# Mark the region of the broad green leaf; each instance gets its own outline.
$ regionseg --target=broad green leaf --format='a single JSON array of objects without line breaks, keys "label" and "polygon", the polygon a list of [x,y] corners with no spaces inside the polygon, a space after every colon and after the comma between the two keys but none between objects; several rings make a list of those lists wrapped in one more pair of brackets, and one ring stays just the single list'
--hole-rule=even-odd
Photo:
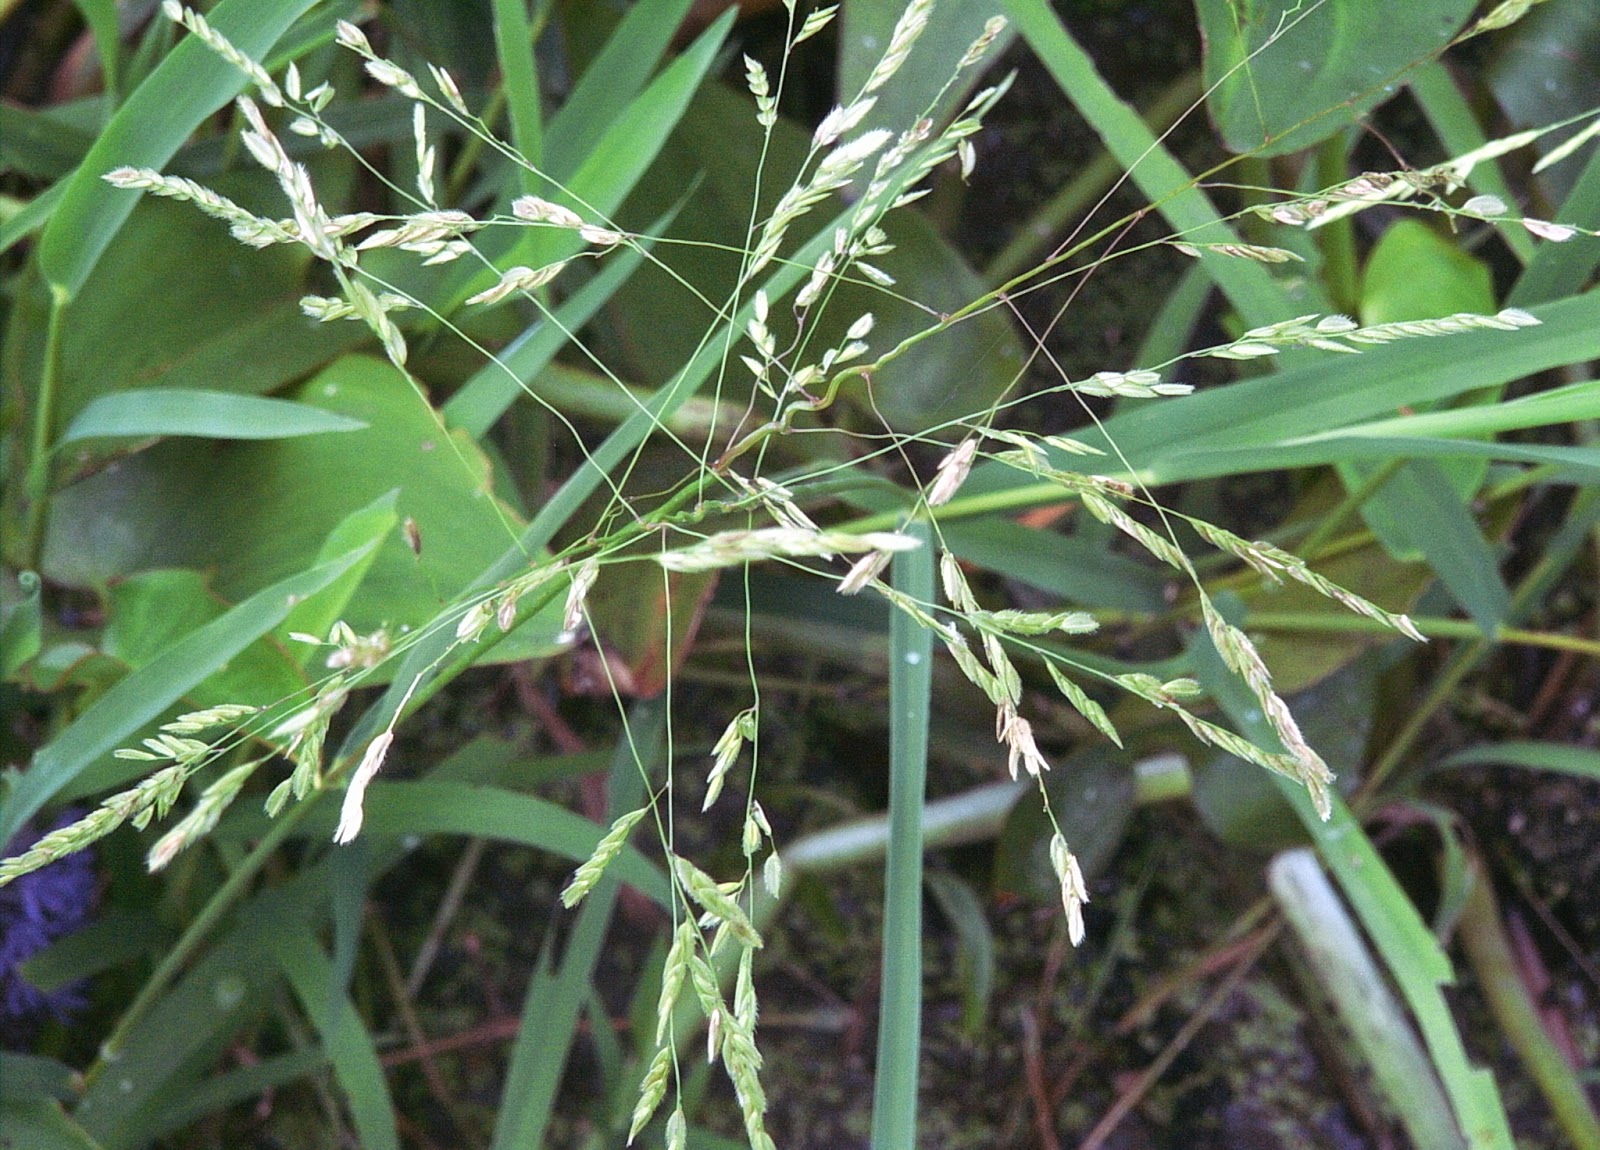
[{"label": "broad green leaf", "polygon": [[[298,603],[276,630],[275,635],[286,649],[301,651],[298,661],[302,666],[307,665],[317,650],[293,638],[297,634],[327,637],[336,622],[346,615],[348,606],[382,550],[374,547],[359,561],[328,586]],[[397,523],[395,508],[396,492],[388,492],[366,507],[349,515],[330,533],[315,557],[315,563],[325,562],[358,545],[364,539],[381,540],[392,532]]]},{"label": "broad green leaf", "polygon": [[1398,5],[1379,0],[1328,0],[1312,4],[1279,0],[1196,0],[1204,46],[1209,109],[1226,145],[1235,152],[1272,156],[1305,149],[1334,134],[1391,96],[1415,62],[1442,51],[1477,6],[1472,0],[1416,0]]},{"label": "broad green leaf", "polygon": [[570,754],[530,756],[517,741],[485,735],[473,739],[452,752],[429,773],[429,780],[472,785],[489,785],[521,791],[530,791],[553,781],[596,773],[605,770],[612,756],[604,750],[578,752]]},{"label": "broad green leaf", "polygon": [[[363,356],[338,360],[292,394],[296,400],[366,424],[365,429],[332,436],[210,444],[171,440],[72,486],[57,496],[47,551],[47,569],[69,582],[93,582],[155,565],[215,570],[218,592],[235,599],[312,562],[328,534],[346,517],[396,488],[395,513],[416,523],[422,548],[415,555],[396,532],[382,545],[367,579],[342,614],[357,631],[425,623],[520,532],[522,526],[492,490],[489,465],[481,450],[463,434],[442,428],[437,411],[389,364]],[[560,629],[559,619],[550,619],[545,640]]]},{"label": "broad green leaf", "polygon": [[300,599],[321,589],[363,558],[376,543],[369,541],[336,559],[281,579],[170,646],[160,655],[118,683],[53,740],[37,752],[28,771],[13,776],[0,804],[0,842],[8,841],[25,821],[146,725],[224,666],[253,642],[276,626]]},{"label": "broad green leaf", "polygon": [[[1365,325],[1424,319],[1461,313],[1487,314],[1497,310],[1489,267],[1418,220],[1403,219],[1388,227],[1368,258],[1362,278],[1361,319]],[[1385,484],[1360,508],[1363,518],[1396,557],[1408,558],[1425,551],[1414,527],[1423,510],[1404,497],[1405,482]],[[1443,480],[1459,499],[1467,500],[1480,485],[1487,470],[1488,461],[1467,457],[1437,462],[1429,480]],[[1348,490],[1359,490],[1373,475],[1377,466],[1353,461],[1341,465],[1340,473]],[[1474,396],[1483,407],[1493,394]]]},{"label": "broad green leaf", "polygon": [[46,645],[34,660],[25,666],[19,678],[31,689],[41,694],[52,694],[69,690],[81,690],[84,703],[91,701],[121,678],[127,669],[117,661],[102,655],[91,644],[76,640],[67,640]]},{"label": "broad green leaf", "polygon": [[[767,211],[797,170],[804,152],[804,136],[786,121],[780,120],[765,151],[756,146],[760,139],[750,99],[715,82],[696,93],[677,128],[627,200],[619,218],[622,226],[637,229],[676,207],[670,240],[690,240],[689,247],[666,241],[652,252],[661,263],[644,266],[617,291],[598,349],[623,377],[651,386],[661,386],[700,349],[707,327],[716,320],[711,306],[726,299],[736,283],[752,211]],[[719,384],[718,398],[741,402],[749,393],[749,372],[740,366]],[[761,198],[753,208],[751,198],[760,178]]]},{"label": "broad green leaf", "polygon": [[[39,257],[45,274],[55,290],[70,299],[84,286],[102,253],[132,211],[138,195],[111,187],[101,177],[121,165],[161,169],[200,123],[245,89],[245,76],[193,37],[187,37],[126,100],[69,180],[66,193],[41,240]],[[248,56],[259,59],[315,0],[225,0],[207,14],[212,26]]]},{"label": "broad green leaf", "polygon": [[[1518,128],[1558,124],[1593,111],[1596,104],[1594,78],[1600,65],[1600,11],[1585,0],[1557,0],[1534,6],[1509,34],[1502,33],[1505,41],[1486,66],[1482,79],[1494,96],[1500,111]],[[1578,173],[1576,166],[1571,161],[1545,170],[1537,177],[1552,202],[1566,198]],[[1565,139],[1567,132],[1547,134],[1534,147],[1544,154]]]},{"label": "broad green leaf", "polygon": [[165,388],[121,391],[93,400],[81,411],[62,435],[61,442],[103,437],[189,436],[223,439],[276,439],[363,429],[366,424],[313,406],[282,400],[199,389]]},{"label": "broad green leaf", "polygon": [[[108,623],[101,641],[101,651],[135,671],[153,661],[184,637],[224,615],[228,606],[209,589],[207,577],[197,571],[165,569],[137,573],[112,585],[107,593]],[[200,708],[227,702],[266,706],[305,687],[305,679],[283,648],[266,640],[250,644],[185,697]],[[372,539],[351,542],[345,550],[372,543]],[[326,558],[335,560],[342,551]]]},{"label": "broad green leaf", "polygon": [[[363,325],[347,322],[316,324],[300,313],[299,300],[305,293],[305,254],[282,247],[257,251],[236,242],[221,223],[201,217],[191,205],[151,199],[137,207],[64,314],[57,410],[63,423],[74,419],[92,400],[128,389],[181,388],[244,394],[271,392],[304,377],[341,352],[370,338]],[[279,201],[267,210],[279,215],[282,203],[263,172],[216,181],[219,191],[245,201],[257,196]],[[42,331],[23,330],[15,334],[42,353]],[[65,454],[69,465],[94,456],[82,445]]]},{"label": "broad green leaf", "polygon": [[1425,319],[1458,313],[1491,314],[1495,311],[1495,296],[1489,266],[1419,220],[1405,218],[1387,228],[1367,259],[1362,278],[1361,323],[1376,324]]},{"label": "broad green leaf", "polygon": [[[896,430],[921,431],[989,409],[1025,371],[1025,355],[1014,328],[1000,310],[988,310],[915,345],[873,374],[870,387],[854,380],[841,391],[841,399],[856,409],[856,425],[880,432],[885,422]],[[930,315],[949,314],[985,293],[985,284],[919,211],[894,213],[882,224],[896,250],[870,262],[895,278],[897,298],[858,280],[839,285],[817,327],[812,346],[820,349],[845,343],[845,329],[859,316],[870,311],[876,319],[869,341],[875,349],[887,349],[928,327]]]}]

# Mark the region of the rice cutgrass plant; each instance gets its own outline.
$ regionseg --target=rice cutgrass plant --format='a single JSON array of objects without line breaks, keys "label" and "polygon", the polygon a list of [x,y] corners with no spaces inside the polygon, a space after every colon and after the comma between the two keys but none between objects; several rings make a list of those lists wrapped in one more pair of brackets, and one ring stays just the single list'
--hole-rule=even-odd
[{"label": "rice cutgrass plant", "polygon": [[[182,816],[147,852],[154,871],[209,835],[258,772],[291,767],[264,800],[275,819],[343,787],[334,843],[356,841],[401,720],[530,618],[559,614],[554,647],[573,647],[595,630],[588,597],[604,571],[630,565],[655,571],[669,597],[674,576],[783,564],[848,596],[875,595],[928,637],[989,701],[1010,777],[1033,782],[1053,831],[1047,848],[1073,945],[1084,941],[1088,884],[1042,781],[1052,767],[1036,736],[1019,660],[1042,666],[1066,705],[1119,746],[1123,737],[1100,699],[1112,687],[1173,715],[1199,740],[1302,786],[1322,820],[1333,811],[1334,774],[1302,731],[1251,634],[1228,619],[1180,542],[1179,524],[1270,583],[1291,582],[1415,641],[1424,637],[1411,620],[1329,580],[1296,554],[1163,507],[1118,447],[1002,426],[1014,394],[949,424],[863,437],[857,457],[796,467],[769,463],[783,439],[812,430],[847,390],[871,382],[911,349],[1050,281],[1077,247],[908,337],[882,343],[872,311],[844,317],[840,339],[821,321],[850,285],[908,298],[878,262],[895,250],[885,221],[921,198],[939,168],[973,171],[977,133],[1010,81],[979,88],[941,123],[942,88],[923,117],[893,128],[874,125],[871,114],[933,18],[930,0],[911,0],[860,89],[821,119],[800,171],[764,212],[753,209],[733,288],[725,299],[701,298],[707,321],[699,352],[654,399],[640,401],[630,430],[595,451],[572,429],[586,462],[524,535],[506,527],[521,568],[470,590],[408,634],[358,633],[346,622],[294,637],[317,648],[328,673],[304,694],[265,705],[221,704],[184,714],[117,757],[149,765],[147,775],[0,866],[0,885],[87,846],[126,822],[141,830],[170,815],[199,771],[219,768]],[[236,101],[248,155],[276,181],[288,213],[262,216],[190,178],[129,166],[104,173],[114,187],[185,203],[227,225],[236,240],[253,248],[294,247],[309,255],[334,290],[299,301],[311,321],[364,324],[393,368],[423,395],[412,345],[442,328],[479,347],[534,404],[571,429],[566,417],[471,334],[476,313],[514,302],[557,324],[550,292],[629,254],[672,275],[663,238],[632,231],[493,132],[444,67],[411,70],[380,52],[356,24],[340,21],[336,38],[369,79],[410,105],[414,183],[399,187],[342,134],[331,114],[345,97],[330,80],[308,87],[294,62],[275,76],[193,10],[167,0],[162,12],[245,75],[255,92]],[[743,871],[719,879],[677,848],[674,774],[659,778],[639,759],[646,801],[617,815],[560,896],[569,909],[596,890],[641,824],[653,826],[666,866],[673,922],[629,1142],[666,1107],[665,1145],[685,1147],[689,1121],[681,1103],[687,1003],[705,1028],[707,1057],[725,1068],[751,1148],[769,1147],[754,975],[760,899],[780,897],[785,858],[756,793],[763,721],[761,680],[752,672],[748,698],[712,747],[703,810],[719,804],[749,758],[739,823]],[[1195,679],[1107,669],[1060,642],[1100,630],[1091,611],[988,608],[945,530],[976,467],[1032,480],[1174,573],[1194,597],[1201,629],[1263,715],[1269,736],[1254,741],[1207,715],[1208,699]],[[1402,204],[1468,221],[1514,225],[1549,243],[1594,234],[1575,225],[1509,217],[1505,203],[1481,194],[1456,207],[1447,200],[1478,164],[1534,138],[1520,135],[1422,172],[1375,173],[1258,209],[1276,227],[1316,229],[1378,204]],[[1371,324],[1317,312],[1252,327],[1225,343],[1180,356],[1252,361],[1300,351],[1350,354],[1408,339],[1523,330],[1541,322],[1526,309]],[[451,205],[442,192],[438,124],[513,166],[526,189],[476,216]],[[284,133],[348,155],[410,210],[391,214],[332,209]],[[897,461],[911,478],[886,529],[857,529],[820,510],[841,478]],[[1058,381],[1061,396],[1161,401],[1189,394],[1173,362]],[[672,447],[681,470],[670,488],[640,499],[624,478],[647,438]],[[1193,257],[1277,264],[1302,258],[1289,247],[1176,237],[1162,241]],[[357,729],[361,740],[329,756],[325,746],[334,719],[362,686],[388,684],[389,692]],[[755,131],[770,139],[786,78],[745,57]],[[717,406],[700,444],[667,429],[672,414],[713,377]],[[945,89],[957,90],[1007,29],[997,16],[948,68]],[[898,555],[929,549],[938,591],[914,594],[889,573]],[[801,15],[791,1],[785,55],[829,24],[832,7]],[[445,269],[450,290],[429,295],[408,288],[422,269]],[[603,489],[604,509],[580,520],[580,504]],[[462,451],[438,412],[440,442]],[[618,670],[605,670],[625,719]]]}]

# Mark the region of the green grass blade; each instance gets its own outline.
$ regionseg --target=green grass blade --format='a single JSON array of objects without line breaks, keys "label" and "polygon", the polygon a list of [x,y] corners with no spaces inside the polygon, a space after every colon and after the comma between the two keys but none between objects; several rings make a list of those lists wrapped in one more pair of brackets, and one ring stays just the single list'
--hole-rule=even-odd
[{"label": "green grass blade", "polygon": [[[444,834],[479,837],[532,847],[578,863],[588,858],[607,829],[549,801],[496,786],[437,780],[379,781],[370,785],[365,802],[364,835],[400,837]],[[663,872],[634,847],[625,847],[611,866],[616,876],[664,906],[670,891]],[[223,821],[215,833],[220,838],[250,841],[260,837],[271,823],[261,811],[243,810]],[[299,836],[325,840],[331,837],[338,812],[326,804],[309,814],[295,830]]]},{"label": "green grass blade", "polygon": [[111,1055],[89,1071],[87,1088],[74,1116],[109,1150],[147,1145],[158,1129],[166,1129],[171,1108],[189,1094],[190,1087],[213,1071],[219,1058],[249,1018],[258,1016],[279,985],[277,964],[263,961],[275,936],[309,934],[315,887],[295,879],[247,903],[211,949],[192,963],[171,987],[160,993],[129,1030],[118,1034]]},{"label": "green grass blade", "polygon": [[1577,746],[1533,741],[1509,741],[1469,748],[1450,755],[1436,766],[1435,770],[1457,768],[1476,765],[1497,765],[1558,772],[1582,778],[1600,781],[1600,751]]},{"label": "green grass blade", "polygon": [[[519,1034],[513,1047],[491,1150],[516,1150],[543,1145],[554,1102],[620,888],[620,879],[610,870],[583,900],[567,939],[559,967],[553,974],[537,971],[525,1000]],[[638,703],[629,716],[629,735],[619,741],[611,768],[607,818],[613,819],[635,807],[644,795],[644,776],[657,761],[666,727],[665,702],[659,698]]]},{"label": "green grass blade", "polygon": [[972,1036],[981,1033],[990,1009],[996,977],[996,949],[994,933],[985,912],[984,901],[968,882],[955,874],[942,871],[930,871],[925,876],[926,886],[958,938],[958,970],[964,1005],[963,1028]]},{"label": "green grass blade", "polygon": [[171,941],[172,930],[153,916],[117,905],[84,928],[58,940],[25,961],[19,968],[27,980],[39,990],[50,991],[81,978],[91,977],[158,950]]},{"label": "green grass blade", "polygon": [[1376,1081],[1416,1146],[1450,1150],[1465,1146],[1448,1102],[1417,1037],[1343,902],[1339,899],[1312,850],[1301,848],[1279,854],[1269,865],[1268,876],[1274,900],[1302,944],[1304,959],[1338,1012]]},{"label": "green grass blade", "polygon": [[[39,251],[40,265],[55,290],[69,299],[75,296],[139,199],[139,195],[114,188],[101,178],[108,171],[124,165],[162,168],[197,127],[245,88],[245,76],[193,37],[187,37],[128,98],[68,181],[66,191],[42,237]],[[259,59],[316,0],[225,0],[207,15],[212,26],[246,54]]]},{"label": "green grass blade", "polygon": [[379,1060],[364,1022],[336,978],[334,965],[318,946],[313,936],[305,931],[281,931],[271,935],[270,948],[305,1011],[318,1032],[349,1105],[362,1150],[400,1150],[395,1110]]},{"label": "green grass blade", "polygon": [[1525,953],[1518,954],[1506,932],[1490,878],[1481,862],[1475,859],[1466,903],[1459,924],[1459,938],[1486,996],[1502,1037],[1517,1053],[1574,1150],[1600,1150],[1600,1119],[1587,1095],[1581,1070],[1572,1065],[1566,1052],[1555,1041],[1530,988]]},{"label": "green grass blade", "polygon": [[65,195],[67,180],[61,180],[36,195],[0,225],[0,255],[8,251],[19,242],[45,226]]},{"label": "green grass blade", "polygon": [[10,682],[14,673],[39,653],[42,646],[43,616],[41,605],[42,582],[36,572],[22,571],[16,575],[16,597],[7,594],[0,608],[0,665],[0,680]]},{"label": "green grass blade", "polygon": [[[1600,244],[1591,239],[1573,242],[1540,244],[1533,259],[1514,287],[1507,301],[1513,306],[1527,307],[1581,292],[1600,261]],[[1566,201],[1553,217],[1563,222],[1590,229],[1600,229],[1600,147],[1592,152]],[[1521,230],[1508,226],[1507,231]]]},{"label": "green grass blade", "polygon": [[[1449,155],[1464,155],[1489,143],[1476,115],[1444,64],[1436,58],[1420,65],[1408,74],[1407,83],[1431,126]],[[1476,193],[1494,195],[1507,205],[1518,203],[1518,198],[1506,182],[1499,159],[1476,164],[1470,175],[1470,186]],[[1530,234],[1520,227],[1507,226],[1498,230],[1507,245],[1525,266],[1534,257],[1536,249]]]},{"label": "green grass blade", "polygon": [[74,0],[91,32],[101,67],[104,89],[113,105],[119,93],[121,76],[120,62],[121,50],[116,0]]},{"label": "green grass blade", "polygon": [[[1044,0],[1005,0],[1003,7],[1069,99],[1077,107],[1140,189],[1182,238],[1192,243],[1240,243],[1238,235],[1228,226],[1200,188],[1132,108],[1121,100],[1104,81],[1094,64]],[[1205,253],[1200,260],[1249,326],[1264,325],[1296,315],[1296,306],[1260,264]]]},{"label": "green grass blade", "polygon": [[1418,1023],[1458,1120],[1472,1150],[1514,1150],[1505,1113],[1491,1072],[1471,1065],[1441,986],[1455,981],[1449,961],[1381,856],[1343,802],[1335,795],[1333,818],[1322,824],[1303,789],[1293,782],[1273,776],[1298,813],[1380,953]]},{"label": "green grass blade", "polygon": [[[904,613],[896,610],[891,619],[890,658],[890,763],[889,840],[885,864],[885,914],[878,1043],[871,1143],[874,1150],[913,1150],[917,1146],[916,1125],[922,991],[922,817],[926,783],[932,679],[932,633]],[[924,522],[907,528],[923,546],[894,556],[892,578],[895,589],[921,603],[934,602],[934,560],[931,531]]]},{"label": "green grass blade", "polygon": [[692,0],[657,0],[653,3],[632,5],[598,54],[584,71],[575,88],[548,125],[545,134],[545,165],[553,178],[565,182],[578,167],[594,143],[619,118],[661,60],[682,23]]},{"label": "green grass blade", "polygon": [[[1590,293],[1533,309],[1543,324],[1515,332],[1489,331],[1398,342],[1353,356],[1302,365],[1277,373],[1118,413],[1098,428],[1074,432],[1076,438],[1104,450],[1114,442],[1146,483],[1159,484],[1219,474],[1228,469],[1208,454],[1225,450],[1256,450],[1299,437],[1308,437],[1395,415],[1399,407],[1423,405],[1553,368],[1600,357],[1600,293]],[[1019,486],[1039,487],[1030,477],[1002,464],[975,467],[971,481],[945,513],[968,506],[1021,506],[1040,497],[1008,502],[1001,492]],[[1071,467],[1072,460],[1062,456],[1061,465]]]},{"label": "green grass blade", "polygon": [[1487,637],[1493,635],[1510,610],[1510,594],[1499,573],[1497,559],[1464,501],[1456,493],[1435,460],[1412,460],[1398,468],[1385,488],[1396,494],[1395,505],[1404,507],[1408,513],[1403,523],[1405,539],[1420,550],[1453,597],[1469,613]]},{"label": "green grass blade", "polygon": [[572,194],[606,215],[614,213],[659,153],[716,60],[732,23],[732,11],[715,20],[612,121],[567,182]]},{"label": "green grass blade", "polygon": [[[605,130],[555,198],[590,218],[610,219],[657,157],[716,59],[732,20],[732,10],[716,21],[646,87]],[[537,267],[572,256],[583,242],[567,229],[523,228],[507,243],[487,248],[489,257],[496,266],[523,265]],[[474,270],[463,265],[463,272],[446,293],[447,305],[441,310],[452,311],[466,297],[493,282],[496,276],[491,270]]]},{"label": "green grass blade", "polygon": [[500,353],[496,361],[479,370],[444,404],[443,413],[447,425],[463,429],[475,439],[481,438],[570,339],[570,334],[585,325],[639,266],[643,259],[643,251],[632,246],[609,255],[600,272],[547,317],[539,320]]},{"label": "green grass blade", "polygon": [[15,777],[0,806],[0,842],[8,841],[18,828],[61,790],[246,648],[281,622],[299,601],[323,589],[369,554],[382,538],[367,538],[336,559],[315,566],[263,589],[210,623],[195,630],[104,694],[57,738],[36,753],[30,770]]},{"label": "green grass blade", "polygon": [[30,109],[0,103],[0,168],[38,180],[58,180],[69,175],[77,168],[95,140],[95,133],[76,116],[69,117],[60,109]]},{"label": "green grass blade", "polygon": [[259,1062],[222,1073],[207,1079],[188,1089],[165,1110],[148,1132],[157,1137],[177,1131],[209,1115],[233,1106],[259,1099],[276,1089],[308,1076],[328,1064],[328,1055],[321,1047],[314,1047],[264,1058]]},{"label": "green grass blade", "polygon": [[[525,0],[492,0],[493,28],[496,50],[511,128],[511,142],[525,161],[534,167],[541,167],[543,154],[541,101],[532,30]],[[540,180],[525,168],[516,166],[524,192],[537,191]]]},{"label": "green grass blade", "polygon": [[[1502,432],[1600,418],[1600,381],[1586,381],[1491,404],[1422,412],[1350,426],[1328,435],[1339,438],[1362,435],[1414,437],[1427,436],[1454,437],[1490,435]],[[1305,436],[1302,442],[1315,442],[1319,436]]]},{"label": "green grass blade", "polygon": [[160,388],[121,391],[94,399],[79,412],[60,439],[62,443],[98,437],[190,436],[223,439],[276,439],[364,429],[367,423],[314,406],[290,401],[202,389]]},{"label": "green grass blade", "polygon": [[1493,441],[1354,435],[1347,437],[1335,434],[1317,440],[1178,453],[1160,467],[1161,482],[1203,478],[1322,465],[1349,460],[1378,460],[1475,457],[1502,461],[1547,464],[1563,469],[1570,481],[1593,482],[1600,477],[1600,449],[1587,447],[1550,447]]},{"label": "green grass blade", "polygon": [[[1398,987],[1417,1024],[1470,1150],[1514,1150],[1508,1122],[1492,1073],[1472,1065],[1441,987],[1455,981],[1450,960],[1338,791],[1333,792],[1330,819],[1322,821],[1307,790],[1296,781],[1274,774],[1268,776],[1292,808],[1341,888]],[[1197,646],[1196,675],[1241,733],[1263,747],[1278,748],[1277,738],[1248,689],[1228,671],[1209,643]],[[1335,770],[1349,770],[1351,764],[1334,762]]]},{"label": "green grass blade", "polygon": [[[1414,1016],[1460,1128],[1471,1150],[1515,1150],[1505,1110],[1491,1072],[1472,1065],[1441,987],[1455,981],[1451,962],[1357,819],[1336,791],[1331,796],[1332,812],[1326,823],[1319,817],[1309,794],[1299,782],[1274,774],[1269,776],[1289,803],[1351,905]],[[1196,663],[1197,677],[1228,714],[1237,730],[1262,747],[1274,748],[1279,745],[1257,702],[1240,681],[1235,680],[1209,645],[1201,645]],[[1333,763],[1335,769],[1349,769],[1350,764]]]}]

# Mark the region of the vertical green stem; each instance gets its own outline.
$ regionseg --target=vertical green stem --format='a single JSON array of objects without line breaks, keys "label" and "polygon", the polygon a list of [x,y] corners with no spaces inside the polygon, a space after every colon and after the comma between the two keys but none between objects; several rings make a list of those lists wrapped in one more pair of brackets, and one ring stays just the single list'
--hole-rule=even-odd
[{"label": "vertical green stem", "polygon": [[1586,1094],[1582,1080],[1545,1029],[1504,930],[1491,882],[1481,863],[1473,863],[1470,892],[1459,922],[1459,937],[1502,1035],[1518,1054],[1574,1150],[1600,1150],[1600,1120]]},{"label": "vertical green stem", "polygon": [[[1324,262],[1323,277],[1335,309],[1354,315],[1358,313],[1360,301],[1359,272],[1353,218],[1346,217],[1319,229],[1318,235]],[[1321,144],[1316,154],[1318,185],[1326,189],[1343,183],[1348,178],[1347,163],[1348,141],[1346,132],[1339,132]]]},{"label": "vertical green stem", "polygon": [[[889,837],[886,860],[885,916],[879,1034],[871,1145],[876,1150],[915,1150],[921,997],[923,801],[925,791],[932,678],[932,633],[898,610],[892,618],[890,641],[890,762]],[[934,563],[929,525],[921,522],[906,529],[921,540],[922,547],[895,555],[891,579],[898,590],[920,602],[931,602],[934,595]]]},{"label": "vertical green stem", "polygon": [[50,491],[51,469],[50,456],[54,433],[56,398],[58,389],[61,333],[69,297],[63,288],[52,284],[51,293],[52,299],[39,385],[35,396],[32,444],[26,479],[27,504],[25,524],[26,551],[23,558],[26,567],[38,569],[43,550]]}]

